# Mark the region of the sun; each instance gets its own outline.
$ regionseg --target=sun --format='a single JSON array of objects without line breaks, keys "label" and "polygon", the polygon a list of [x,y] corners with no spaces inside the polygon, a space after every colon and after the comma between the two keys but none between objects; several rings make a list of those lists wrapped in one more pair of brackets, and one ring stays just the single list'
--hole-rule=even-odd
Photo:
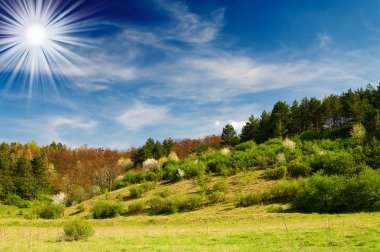
[{"label": "sun", "polygon": [[87,41],[80,36],[86,31],[87,14],[83,12],[83,0],[0,0],[0,85],[4,85],[10,90],[10,86],[17,85],[24,91],[26,86],[30,97],[35,89],[43,90],[46,93],[50,86],[52,91],[56,92],[58,83],[69,83],[68,79],[81,75],[79,64],[83,59],[75,52],[78,48],[85,46]]},{"label": "sun", "polygon": [[45,27],[39,24],[34,24],[27,27],[26,26],[25,36],[25,40],[31,47],[42,46],[47,39],[47,32]]}]

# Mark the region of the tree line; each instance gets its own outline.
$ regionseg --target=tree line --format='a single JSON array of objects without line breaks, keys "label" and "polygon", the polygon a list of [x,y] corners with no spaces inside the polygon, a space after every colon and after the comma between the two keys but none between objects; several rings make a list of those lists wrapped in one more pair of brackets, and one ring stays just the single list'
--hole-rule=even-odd
[{"label": "tree line", "polygon": [[334,139],[348,137],[353,125],[358,124],[362,124],[368,132],[368,137],[374,137],[380,140],[380,85],[376,88],[369,84],[364,88],[360,88],[354,91],[350,89],[338,95],[330,95],[321,100],[314,97],[310,98],[305,97],[300,102],[296,100],[290,105],[283,101],[277,101],[270,112],[264,110],[260,117],[250,116],[247,123],[243,127],[240,135],[238,135],[232,125],[225,125],[221,136],[223,145],[231,146],[251,140],[261,144],[271,138],[282,137],[289,137],[299,135],[301,139],[307,140],[320,139]]}]

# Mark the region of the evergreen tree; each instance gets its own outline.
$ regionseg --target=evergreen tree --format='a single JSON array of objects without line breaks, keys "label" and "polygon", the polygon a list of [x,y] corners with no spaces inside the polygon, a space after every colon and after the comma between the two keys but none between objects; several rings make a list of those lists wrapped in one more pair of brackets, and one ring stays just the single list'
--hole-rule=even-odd
[{"label": "evergreen tree", "polygon": [[298,102],[295,100],[292,105],[290,109],[291,113],[291,120],[289,128],[289,133],[293,135],[296,134],[300,134],[301,132],[302,117],[301,114]]},{"label": "evergreen tree", "polygon": [[16,189],[14,182],[14,176],[13,172],[15,168],[15,165],[11,157],[12,156],[1,154],[0,152],[0,176],[1,198],[2,198],[11,193],[14,193]]},{"label": "evergreen tree", "polygon": [[271,116],[269,112],[263,111],[262,116],[261,114],[259,125],[257,137],[257,143],[262,143],[268,140],[270,136],[271,131],[270,130],[271,120]]},{"label": "evergreen tree", "polygon": [[171,138],[167,138],[169,139],[164,139],[163,143],[163,147],[165,152],[165,156],[167,156],[173,151],[175,146],[175,141]]},{"label": "evergreen tree", "polygon": [[44,193],[50,189],[50,181],[47,170],[47,164],[46,159],[41,156],[37,156],[31,161],[34,176],[36,183],[36,191]]},{"label": "evergreen tree", "polygon": [[160,141],[156,141],[153,147],[153,156],[156,160],[160,159],[160,158],[165,156],[165,150],[163,146]]},{"label": "evergreen tree", "polygon": [[235,130],[231,124],[227,124],[223,129],[223,131],[221,137],[221,142],[223,146],[234,146],[239,143],[239,138]]},{"label": "evergreen tree", "polygon": [[253,115],[249,117],[249,121],[243,126],[242,131],[240,137],[241,142],[252,140],[256,141],[257,139],[257,135],[259,127],[259,119],[255,118]]},{"label": "evergreen tree", "polygon": [[35,198],[36,194],[36,185],[33,173],[32,165],[31,165],[30,161],[23,157],[21,157],[17,162],[14,181],[15,181],[16,191],[19,196],[26,199],[30,199]]},{"label": "evergreen tree", "polygon": [[288,128],[290,120],[290,110],[288,105],[284,102],[279,101],[275,104],[272,111],[271,116],[271,136],[274,137],[280,137],[285,136],[288,132]]}]

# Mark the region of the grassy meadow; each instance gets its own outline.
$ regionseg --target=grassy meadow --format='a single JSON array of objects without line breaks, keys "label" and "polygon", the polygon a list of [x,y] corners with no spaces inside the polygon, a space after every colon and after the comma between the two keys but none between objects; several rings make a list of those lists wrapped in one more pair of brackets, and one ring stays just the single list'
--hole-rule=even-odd
[{"label": "grassy meadow", "polygon": [[[126,207],[138,199],[128,199],[129,189],[124,188],[90,200],[83,203],[84,212],[78,214],[75,206],[67,209],[64,218],[56,220],[43,220],[39,219],[29,220],[22,217],[28,214],[29,209],[22,210],[12,206],[0,206],[0,251],[183,251],[380,251],[380,213],[328,214],[310,214],[292,213],[287,211],[288,206],[276,204],[264,205],[258,205],[242,208],[236,207],[232,197],[238,190],[253,191],[261,191],[272,186],[277,181],[265,180],[261,179],[261,171],[234,174],[227,178],[230,189],[226,202],[204,207],[195,211],[165,215],[151,215],[146,213],[129,216],[121,216],[111,219],[95,220],[90,218],[90,208],[100,197],[113,201],[119,200]],[[95,235],[86,240],[76,241],[64,241],[63,236],[63,226],[66,221],[78,218],[89,218],[88,220],[95,229]],[[180,194],[194,194],[197,190],[196,180],[185,180],[172,184],[159,184],[154,190],[150,191],[143,196],[142,200],[146,200],[156,195],[166,188]],[[220,180],[217,176],[210,183]],[[245,183],[248,181],[256,181],[253,183]]]}]

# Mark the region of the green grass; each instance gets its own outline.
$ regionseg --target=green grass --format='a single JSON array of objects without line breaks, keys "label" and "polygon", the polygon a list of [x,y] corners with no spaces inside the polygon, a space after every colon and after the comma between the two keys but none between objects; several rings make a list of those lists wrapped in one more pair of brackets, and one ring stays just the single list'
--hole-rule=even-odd
[{"label": "green grass", "polygon": [[240,209],[231,209],[219,206],[193,212],[164,216],[152,216],[142,215],[131,217],[120,217],[108,220],[91,220],[90,222],[96,229],[96,236],[84,241],[69,242],[61,240],[63,220],[45,221],[41,220],[5,219],[0,220],[0,251],[217,251],[333,251],[378,251],[380,247],[380,242],[378,238],[380,234],[380,213],[368,213],[333,215],[305,214],[266,214],[264,207],[252,207]]},{"label": "green grass", "polygon": [[[77,218],[83,218],[89,215],[89,211],[97,199],[106,197],[110,200],[127,199],[121,203],[126,207],[137,199],[128,199],[129,193],[128,187],[82,203],[86,210],[82,213],[74,214],[77,210],[76,205],[66,210],[66,215],[63,219],[53,220],[27,220],[18,215],[18,207],[0,206],[0,251],[123,251],[278,251],[380,251],[380,213],[330,214],[271,213],[275,209],[287,209],[288,205],[258,205],[245,208],[236,208],[233,200],[234,194],[240,191],[253,192],[259,192],[270,188],[275,182],[262,179],[261,171],[237,174],[226,179],[230,189],[227,196],[227,202],[206,207],[200,210],[169,215],[155,215],[143,214],[131,216],[120,216],[112,219],[100,220],[88,220],[95,229],[95,235],[87,240],[70,242],[62,239],[64,222]],[[166,188],[178,194],[188,195],[200,191],[196,180],[186,180],[173,184],[162,184],[144,195],[143,201],[153,197]],[[216,177],[210,182],[210,186],[224,178]],[[22,210],[26,212],[31,210]]]}]

